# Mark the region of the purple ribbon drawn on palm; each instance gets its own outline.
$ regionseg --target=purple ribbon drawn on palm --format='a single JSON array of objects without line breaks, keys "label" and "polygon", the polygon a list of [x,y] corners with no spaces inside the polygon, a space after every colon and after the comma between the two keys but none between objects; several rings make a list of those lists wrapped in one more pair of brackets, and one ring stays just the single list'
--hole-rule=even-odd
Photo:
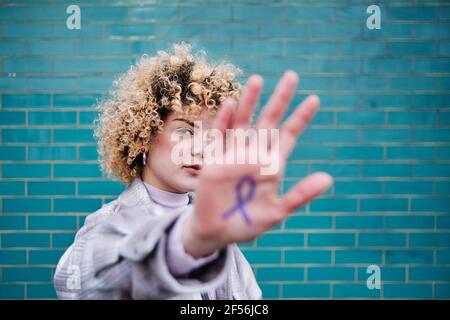
[{"label": "purple ribbon drawn on palm", "polygon": [[[256,182],[254,178],[250,176],[243,176],[239,181],[235,188],[236,192],[237,200],[237,205],[228,210],[223,214],[223,218],[226,219],[233,215],[235,213],[239,211],[243,217],[244,221],[249,225],[251,224],[250,216],[249,215],[245,208],[245,204],[249,202],[253,197],[255,192],[256,186]],[[245,184],[249,184],[250,189],[244,200],[243,197],[242,191]]]}]

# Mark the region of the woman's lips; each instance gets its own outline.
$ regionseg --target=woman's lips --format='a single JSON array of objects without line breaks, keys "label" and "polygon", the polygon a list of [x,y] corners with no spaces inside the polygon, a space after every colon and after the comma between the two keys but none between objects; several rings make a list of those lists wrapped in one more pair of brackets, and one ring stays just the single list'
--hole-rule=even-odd
[{"label": "woman's lips", "polygon": [[199,165],[192,165],[188,166],[183,166],[184,169],[188,172],[193,175],[197,175],[199,174],[201,170],[201,166]]}]

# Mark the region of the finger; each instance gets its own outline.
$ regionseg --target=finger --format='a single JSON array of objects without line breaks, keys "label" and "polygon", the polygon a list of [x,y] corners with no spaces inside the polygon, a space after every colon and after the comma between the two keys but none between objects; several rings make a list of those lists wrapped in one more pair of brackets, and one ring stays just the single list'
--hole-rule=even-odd
[{"label": "finger", "polygon": [[214,120],[213,127],[217,129],[221,132],[222,136],[224,136],[226,132],[226,129],[230,128],[232,126],[231,121],[234,112],[236,108],[236,103],[235,99],[231,97],[227,97],[222,103],[216,116]]},{"label": "finger", "polygon": [[317,172],[310,175],[303,179],[292,188],[282,199],[282,205],[287,215],[288,214],[292,213],[295,209],[304,205],[316,197],[321,193],[327,190],[331,186],[333,182],[333,178],[328,174],[324,172]]},{"label": "finger", "polygon": [[297,138],[304,129],[308,123],[312,118],[318,109],[320,104],[319,98],[315,95],[310,95],[300,104],[294,112],[282,125],[280,129],[280,155],[282,159],[287,159],[292,151],[296,143]]},{"label": "finger", "polygon": [[280,80],[274,92],[266,105],[263,110],[256,126],[258,128],[263,128],[270,129],[275,128],[277,124],[280,120],[287,109],[295,93],[296,87],[298,83],[298,78],[297,74],[293,71],[287,71]]},{"label": "finger", "polygon": [[263,78],[258,75],[252,75],[248,80],[245,88],[243,96],[239,103],[237,111],[234,118],[234,128],[241,128],[246,129],[250,125],[251,119],[259,99],[263,84]]}]

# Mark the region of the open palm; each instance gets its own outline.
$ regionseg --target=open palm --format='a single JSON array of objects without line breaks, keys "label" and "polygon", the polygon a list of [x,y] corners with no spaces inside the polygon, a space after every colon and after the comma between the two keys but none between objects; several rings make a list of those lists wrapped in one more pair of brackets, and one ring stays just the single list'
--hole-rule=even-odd
[{"label": "open palm", "polygon": [[[279,139],[271,142],[271,149],[275,147],[279,170],[271,174],[263,174],[261,163],[225,164],[205,164],[199,177],[195,209],[188,225],[191,233],[201,240],[189,249],[200,256],[222,247],[229,243],[250,241],[260,236],[266,231],[289,216],[296,209],[306,204],[331,186],[333,180],[327,173],[317,172],[306,177],[299,182],[286,194],[280,198],[277,194],[277,187],[283,177],[286,162],[295,145],[297,138],[312,118],[319,107],[319,100],[317,96],[308,96],[279,128]],[[262,89],[262,78],[254,74],[247,82],[245,92],[236,111],[236,103],[232,98],[224,101],[214,121],[214,127],[220,130],[224,136],[227,129],[248,129]],[[261,114],[254,127],[256,131],[277,129],[279,121],[285,113],[295,93],[298,78],[295,72],[287,71],[280,80],[275,90]],[[246,155],[262,147],[267,148],[260,140],[251,139],[249,143],[232,151]],[[226,149],[225,153],[232,152]]]}]

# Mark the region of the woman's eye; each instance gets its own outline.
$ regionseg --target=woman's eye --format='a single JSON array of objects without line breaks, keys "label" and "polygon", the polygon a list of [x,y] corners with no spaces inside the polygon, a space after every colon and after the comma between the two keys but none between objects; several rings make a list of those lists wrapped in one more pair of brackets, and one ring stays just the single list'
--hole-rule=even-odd
[{"label": "woman's eye", "polygon": [[179,128],[178,130],[177,128],[177,133],[182,136],[187,134],[192,135],[193,135],[193,131],[191,129],[185,128]]}]

